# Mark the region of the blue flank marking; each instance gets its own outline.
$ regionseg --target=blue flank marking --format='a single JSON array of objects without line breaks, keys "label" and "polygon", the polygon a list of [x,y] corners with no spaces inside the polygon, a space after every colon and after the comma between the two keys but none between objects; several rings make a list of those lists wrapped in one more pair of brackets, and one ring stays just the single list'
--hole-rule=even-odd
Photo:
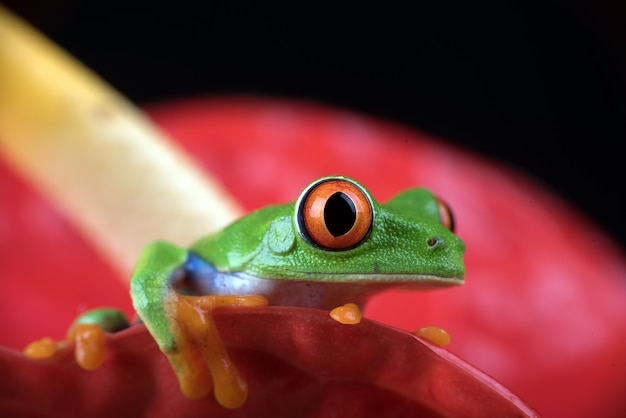
[{"label": "blue flank marking", "polygon": [[214,286],[214,281],[220,274],[215,267],[195,254],[190,252],[183,266],[172,274],[172,279],[175,283],[178,279],[177,275],[181,275],[180,279],[183,279],[181,289],[182,293],[195,294],[211,294],[211,291]]}]

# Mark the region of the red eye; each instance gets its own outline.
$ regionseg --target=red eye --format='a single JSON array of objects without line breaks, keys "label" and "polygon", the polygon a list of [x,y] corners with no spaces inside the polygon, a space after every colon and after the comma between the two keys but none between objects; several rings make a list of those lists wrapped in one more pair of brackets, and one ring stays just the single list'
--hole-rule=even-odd
[{"label": "red eye", "polygon": [[343,250],[352,248],[361,243],[369,234],[373,218],[372,207],[368,196],[358,185],[345,179],[325,179],[310,187],[300,199],[298,209],[298,221],[303,237],[312,244],[321,247],[336,250]]},{"label": "red eye", "polygon": [[445,226],[448,229],[454,232],[455,227],[455,223],[453,215],[451,210],[449,206],[443,201],[438,198],[436,198],[439,209],[439,216],[441,224]]}]

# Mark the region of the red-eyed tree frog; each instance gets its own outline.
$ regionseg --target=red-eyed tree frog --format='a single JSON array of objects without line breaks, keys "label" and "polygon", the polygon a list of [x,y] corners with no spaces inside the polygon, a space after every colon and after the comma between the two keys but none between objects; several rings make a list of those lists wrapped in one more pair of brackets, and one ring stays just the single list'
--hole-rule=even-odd
[{"label": "red-eyed tree frog", "polygon": [[[247,388],[228,356],[213,323],[211,309],[221,306],[252,306],[281,305],[331,309],[343,306],[362,306],[373,293],[393,287],[404,287],[422,289],[460,285],[464,283],[463,243],[453,232],[453,217],[447,206],[427,190],[419,188],[405,190],[384,205],[377,203],[362,185],[348,177],[334,176],[316,180],[304,189],[295,203],[269,206],[251,213],[222,230],[199,240],[187,250],[165,242],[152,243],[142,252],[131,280],[131,294],[134,308],[170,362],[179,380],[182,392],[189,398],[205,397],[213,388],[217,401],[228,408],[235,408],[245,403]],[[94,323],[110,331],[126,327],[124,318],[114,310],[97,310],[83,315],[70,330],[70,336],[77,342],[77,356],[80,344],[87,346],[100,337],[97,328],[88,325]],[[88,368],[98,367],[104,357],[97,349],[86,357]]]}]

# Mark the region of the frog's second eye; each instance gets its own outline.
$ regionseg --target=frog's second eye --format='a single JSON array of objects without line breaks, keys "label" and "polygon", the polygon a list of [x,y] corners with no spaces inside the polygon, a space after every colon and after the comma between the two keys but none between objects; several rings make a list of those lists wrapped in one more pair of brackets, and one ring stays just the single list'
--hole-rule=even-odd
[{"label": "frog's second eye", "polygon": [[312,186],[301,198],[297,209],[297,218],[302,236],[310,243],[316,246],[333,250],[345,250],[355,247],[366,239],[370,231],[373,217],[372,207],[368,196],[359,186],[345,179],[326,179]]},{"label": "frog's second eye", "polygon": [[455,227],[455,223],[453,215],[451,210],[449,206],[443,201],[438,198],[436,198],[439,210],[439,216],[441,224],[454,233]]}]

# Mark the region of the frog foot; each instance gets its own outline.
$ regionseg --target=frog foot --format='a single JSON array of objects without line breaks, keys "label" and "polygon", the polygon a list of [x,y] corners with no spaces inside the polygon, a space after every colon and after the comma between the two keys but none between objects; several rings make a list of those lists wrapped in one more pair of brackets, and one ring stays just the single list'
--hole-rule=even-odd
[{"label": "frog foot", "polygon": [[24,348],[23,352],[26,357],[33,359],[47,359],[52,357],[67,344],[65,341],[57,342],[50,338],[46,337],[39,340],[31,342]]},{"label": "frog foot", "polygon": [[331,318],[338,322],[342,324],[348,324],[352,325],[360,323],[363,316],[361,311],[358,305],[354,303],[347,303],[347,304],[337,307],[331,310],[330,313]]},{"label": "frog foot", "polygon": [[58,351],[75,342],[74,354],[77,364],[85,370],[94,370],[100,367],[106,358],[105,337],[105,332],[115,332],[128,327],[128,322],[124,315],[118,310],[109,308],[102,308],[89,311],[81,315],[71,326],[64,341],[56,342],[48,337],[28,344],[23,352],[27,357],[35,359],[45,359],[54,357]]},{"label": "frog foot", "polygon": [[[347,304],[337,307],[331,310],[330,313],[331,318],[340,323],[352,325],[360,323],[362,317],[362,313],[358,305],[354,303],[347,303]],[[426,326],[414,331],[413,334],[417,336],[425,339],[439,346],[447,346],[451,341],[451,337],[449,333],[442,328],[435,326]]]},{"label": "frog foot", "polygon": [[248,392],[247,385],[229,356],[213,320],[212,309],[219,307],[258,307],[267,306],[268,302],[264,297],[256,295],[242,296],[224,296],[212,295],[198,296],[182,295],[172,290],[166,299],[166,311],[171,319],[170,326],[176,345],[176,349],[166,354],[177,376],[183,394],[189,398],[201,398],[208,395],[213,388],[216,400],[223,406],[230,409],[237,408],[245,402]]},{"label": "frog foot", "polygon": [[440,346],[444,346],[448,345],[451,341],[451,337],[449,333],[445,330],[439,327],[435,326],[427,326],[416,330],[413,334],[419,337],[426,339],[435,344]]}]

